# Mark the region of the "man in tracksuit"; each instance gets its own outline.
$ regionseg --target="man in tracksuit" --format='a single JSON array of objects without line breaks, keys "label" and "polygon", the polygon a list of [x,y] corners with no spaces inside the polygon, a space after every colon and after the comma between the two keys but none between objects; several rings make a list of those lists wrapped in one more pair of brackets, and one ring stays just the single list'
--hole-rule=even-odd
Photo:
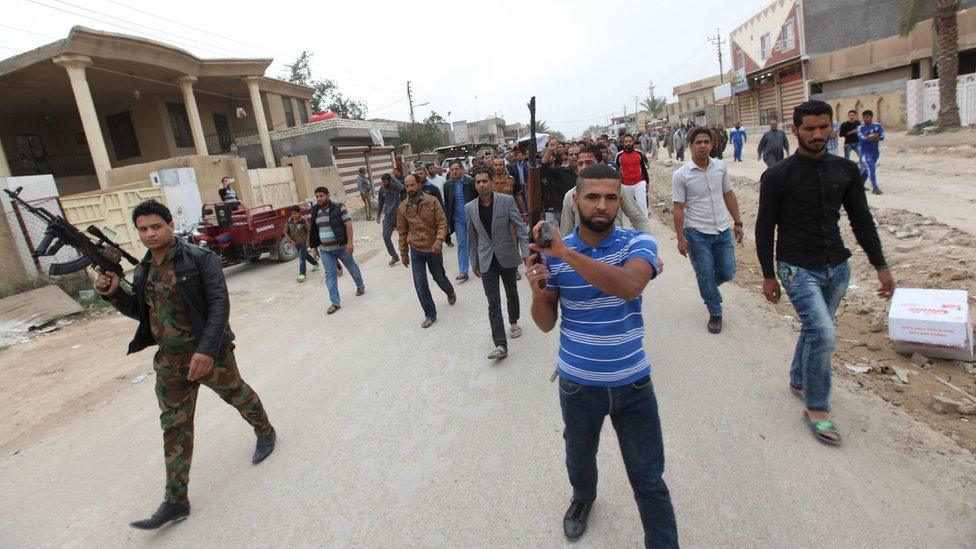
[{"label": "man in tracksuit", "polygon": [[632,135],[627,134],[623,136],[623,149],[616,156],[615,165],[622,178],[622,192],[624,197],[632,200],[636,200],[645,217],[648,216],[647,191],[647,186],[649,179],[646,155],[634,149],[634,139]]}]

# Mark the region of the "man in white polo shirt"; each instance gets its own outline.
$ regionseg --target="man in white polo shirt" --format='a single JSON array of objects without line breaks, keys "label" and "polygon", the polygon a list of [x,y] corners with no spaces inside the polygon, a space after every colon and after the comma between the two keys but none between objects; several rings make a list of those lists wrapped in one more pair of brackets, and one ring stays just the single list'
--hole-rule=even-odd
[{"label": "man in white polo shirt", "polygon": [[683,256],[689,256],[695,272],[701,296],[709,313],[707,328],[710,333],[716,334],[722,331],[722,297],[718,287],[733,278],[737,267],[732,236],[741,244],[743,236],[743,226],[736,198],[728,171],[723,161],[710,157],[713,135],[707,128],[699,127],[689,133],[688,141],[692,152],[692,160],[686,163],[673,174],[672,189],[674,206],[673,215],[679,251]]},{"label": "man in white polo shirt", "polygon": [[[550,247],[530,246],[536,253],[525,271],[533,294],[531,313],[535,324],[546,333],[555,327],[561,309],[560,340],[556,364],[564,429],[566,463],[573,496],[563,520],[565,537],[574,541],[584,534],[590,512],[597,495],[597,452],[601,429],[607,415],[611,417],[643,526],[645,547],[678,548],[675,514],[664,478],[664,451],[661,425],[643,340],[642,294],[647,284],[662,270],[656,242],[650,234],[619,228],[613,223],[622,200],[633,200],[622,193],[620,174],[607,166],[597,165],[580,170],[575,201],[579,211],[580,225],[564,241],[554,229]],[[534,227],[537,242],[545,221]],[[545,260],[538,264],[533,263],[541,252]]]}]

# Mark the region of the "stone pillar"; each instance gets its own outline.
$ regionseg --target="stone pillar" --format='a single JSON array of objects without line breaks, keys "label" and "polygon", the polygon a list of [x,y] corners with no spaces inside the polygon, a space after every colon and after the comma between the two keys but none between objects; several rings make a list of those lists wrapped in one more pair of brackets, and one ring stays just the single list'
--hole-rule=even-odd
[{"label": "stone pillar", "polygon": [[276,167],[275,161],[262,101],[259,88],[260,76],[243,78],[248,88],[252,105],[252,109],[259,134],[260,139],[262,146],[263,155],[265,159],[266,167],[271,168]]},{"label": "stone pillar", "polygon": [[210,154],[208,150],[201,120],[193,91],[193,85],[198,79],[193,76],[182,76],[173,80],[179,85],[183,94],[184,102],[187,113],[197,155],[206,156]]},{"label": "stone pillar", "polygon": [[2,142],[0,142],[0,178],[11,177],[12,175],[7,158],[6,157]]},{"label": "stone pillar", "polygon": [[274,131],[284,129],[288,127],[285,116],[281,95],[268,92],[264,94],[268,105],[268,112],[270,119],[271,130]]},{"label": "stone pillar", "polygon": [[291,100],[293,114],[296,126],[300,126],[304,124],[301,114],[303,108],[304,110],[305,103],[293,97],[289,99]]},{"label": "stone pillar", "polygon": [[92,64],[91,58],[85,56],[68,54],[53,58],[54,63],[65,68],[68,74],[90,152],[100,188],[107,188],[107,172],[112,168],[101,130],[98,117],[86,78],[86,67]]}]

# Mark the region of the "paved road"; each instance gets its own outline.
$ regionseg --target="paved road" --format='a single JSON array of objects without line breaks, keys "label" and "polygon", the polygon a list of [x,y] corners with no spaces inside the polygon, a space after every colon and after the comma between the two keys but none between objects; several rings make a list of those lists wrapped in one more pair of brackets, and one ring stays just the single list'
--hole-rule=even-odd
[{"label": "paved road", "polygon": [[[556,386],[548,382],[558,335],[540,333],[525,317],[526,335],[512,344],[510,359],[494,365],[483,358],[490,348],[485,301],[479,281],[463,284],[454,308],[438,295],[439,321],[429,331],[418,328],[422,317],[406,268],[388,268],[378,241],[358,245],[369,291],[354,299],[350,278],[342,278],[343,309],[331,318],[325,315],[324,285],[318,277],[300,286],[292,282],[294,264],[249,266],[228,271],[241,370],[264,400],[280,435],[276,453],[259,467],[249,465],[254,440],[245,423],[211,393],[203,390],[198,407],[196,450],[190,490],[194,515],[187,521],[155,533],[134,532],[125,525],[152,512],[162,495],[162,455],[151,383],[132,385],[115,394],[92,394],[90,409],[41,435],[17,455],[0,457],[0,546],[173,546],[414,545],[519,547],[564,545],[560,521],[570,496],[565,472]],[[727,288],[727,328],[720,336],[709,335],[688,262],[675,253],[670,230],[655,224],[667,263],[666,273],[645,291],[646,338],[662,415],[668,464],[666,477],[673,494],[682,543],[688,547],[955,547],[976,545],[976,461],[949,440],[850,383],[837,386],[832,403],[848,443],[841,450],[818,445],[801,422],[801,404],[786,393],[786,371],[794,336],[786,321],[761,304],[751,290]],[[600,451],[600,496],[581,547],[637,547],[641,539],[639,520],[609,421]],[[149,362],[149,352],[128,359]]]}]

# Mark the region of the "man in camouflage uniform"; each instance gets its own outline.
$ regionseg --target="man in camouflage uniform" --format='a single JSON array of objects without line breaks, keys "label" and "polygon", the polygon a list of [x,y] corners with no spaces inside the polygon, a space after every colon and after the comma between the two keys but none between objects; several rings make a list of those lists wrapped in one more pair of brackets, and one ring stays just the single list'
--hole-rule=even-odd
[{"label": "man in camouflage uniform", "polygon": [[133,219],[143,243],[149,251],[134,273],[131,293],[119,287],[119,277],[112,272],[99,276],[94,288],[122,313],[139,321],[137,332],[129,347],[129,354],[153,345],[158,346],[153,363],[156,376],[155,391],[160,408],[166,473],[165,501],[151,518],[131,523],[134,528],[155,529],[169,522],[187,518],[190,510],[187,491],[193,448],[193,423],[197,393],[201,383],[210,388],[227,403],[235,407],[256,432],[257,444],[251,463],[258,464],[273,452],[276,436],[259,397],[240,376],[234,355],[234,336],[229,327],[229,299],[224,278],[218,260],[213,253],[174,238],[172,217],[166,206],[154,201],[147,201],[134,208]]}]

